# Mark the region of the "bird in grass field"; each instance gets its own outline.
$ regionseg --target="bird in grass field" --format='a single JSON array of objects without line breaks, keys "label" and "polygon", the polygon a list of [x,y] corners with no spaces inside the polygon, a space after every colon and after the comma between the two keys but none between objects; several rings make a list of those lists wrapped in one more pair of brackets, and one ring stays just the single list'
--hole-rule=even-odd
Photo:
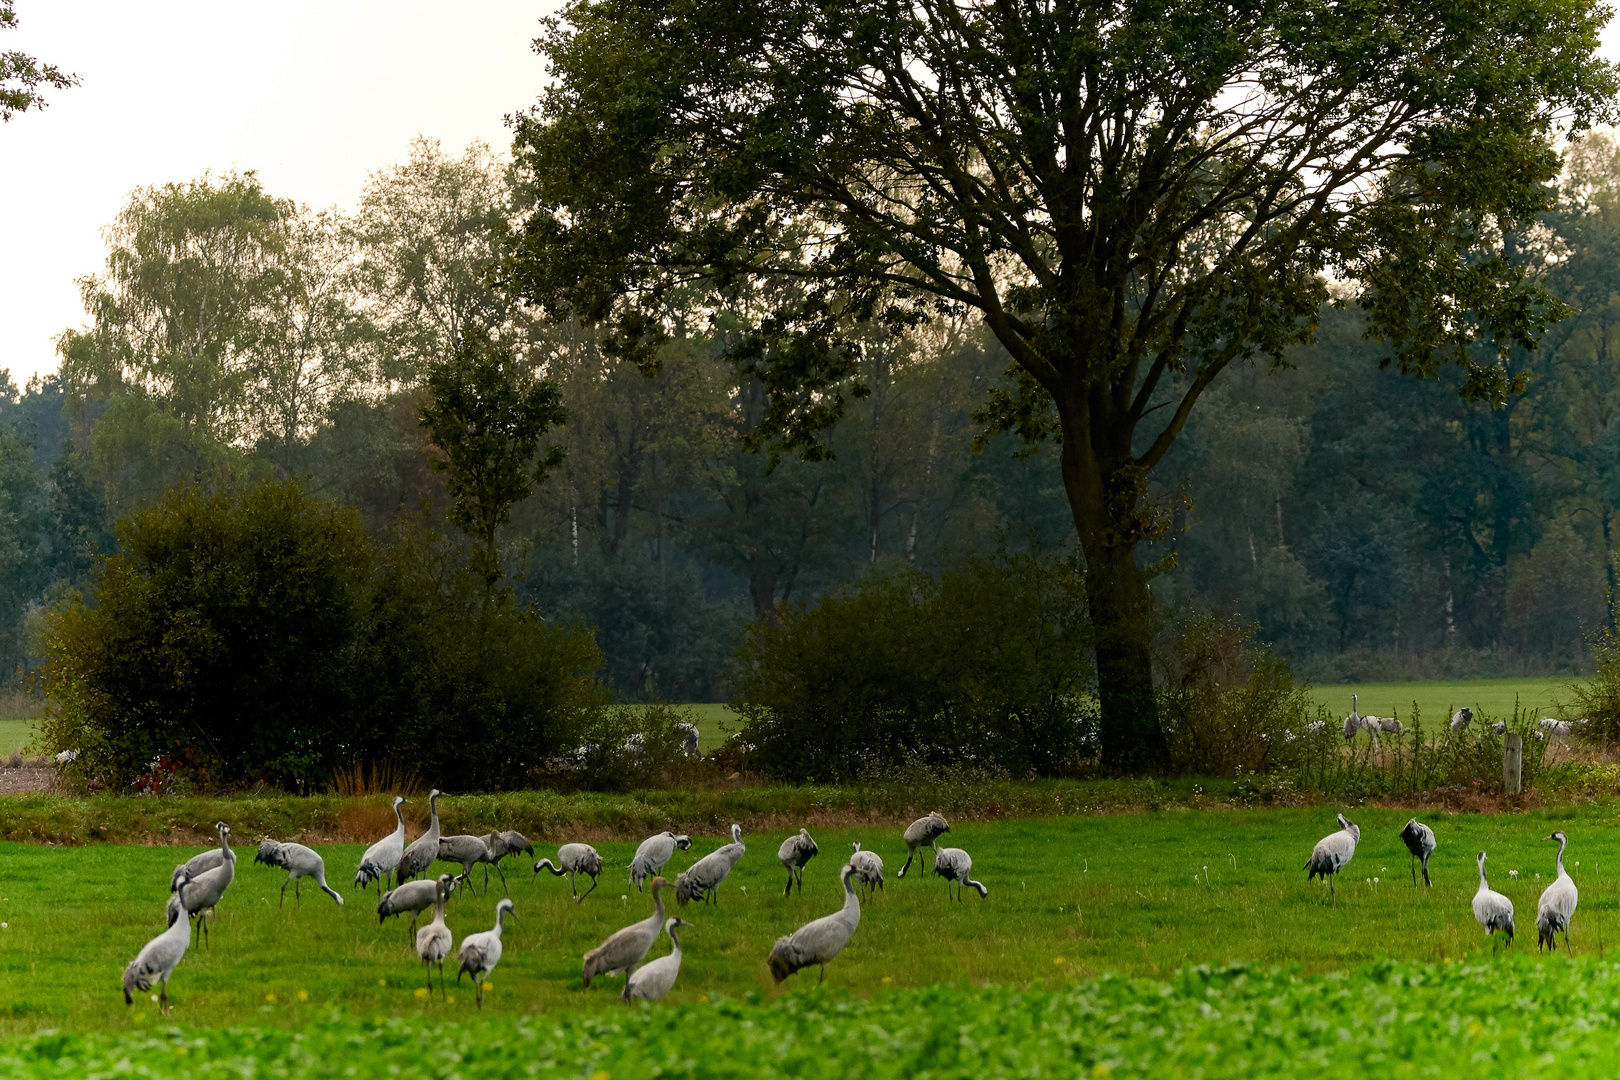
[{"label": "bird in grass field", "polygon": [[1494,943],[1496,930],[1504,931],[1507,943],[1511,945],[1514,935],[1514,909],[1512,903],[1506,896],[1489,888],[1486,877],[1485,865],[1487,856],[1482,850],[1477,857],[1480,876],[1479,886],[1473,899],[1472,906],[1476,919]]},{"label": "bird in grass field", "polygon": [[1416,886],[1417,860],[1421,859],[1423,876],[1425,885],[1432,886],[1428,870],[1429,858],[1436,848],[1436,840],[1431,828],[1413,818],[1408,821],[1402,831],[1400,837],[1413,857],[1412,871],[1414,886]]},{"label": "bird in grass field", "polygon": [[861,841],[854,841],[852,845],[854,850],[849,863],[855,867],[857,881],[867,886],[869,890],[868,899],[884,886],[882,858],[874,852],[862,850]]},{"label": "bird in grass field", "polygon": [[171,898],[169,906],[171,921],[182,913],[189,919],[195,917],[197,932],[206,945],[208,938],[207,918],[234,880],[236,856],[229,846],[230,828],[223,822],[217,822],[216,827],[224,857],[219,866],[187,879]]},{"label": "bird in grass field", "polygon": [[630,882],[640,891],[644,881],[661,873],[676,850],[688,850],[692,847],[690,837],[667,830],[649,837],[639,845],[629,866]]},{"label": "bird in grass field", "polygon": [[620,929],[603,941],[601,945],[584,955],[582,972],[584,987],[588,989],[593,979],[599,975],[609,975],[623,972],[628,975],[640,962],[657,938],[665,916],[661,890],[670,884],[660,875],[650,882],[655,908],[654,913],[645,919]]},{"label": "bird in grass field", "polygon": [[729,874],[737,862],[746,852],[746,846],[742,843],[740,825],[734,822],[731,826],[732,842],[719,848],[695,862],[689,870],[678,875],[676,881],[676,896],[679,903],[683,905],[694,900],[713,902],[719,885]]},{"label": "bird in grass field", "polygon": [[501,862],[510,855],[522,853],[532,857],[534,852],[531,842],[521,833],[513,830],[497,830],[485,835],[482,839],[489,850],[490,856],[484,867],[484,882],[487,889],[489,867],[493,864],[502,881],[504,893],[507,889],[507,884]]},{"label": "bird in grass field", "polygon": [[429,793],[430,813],[429,829],[404,849],[397,868],[396,882],[406,882],[426,874],[438,859],[441,830],[436,805],[437,799],[443,795],[437,788]]},{"label": "bird in grass field", "polygon": [[461,864],[462,872],[457,879],[459,883],[465,885],[470,893],[475,893],[470,881],[472,867],[482,864],[486,865],[486,886],[487,882],[487,866],[493,858],[484,837],[464,834],[440,838],[438,857],[439,861]]},{"label": "bird in grass field", "polygon": [[934,872],[947,880],[947,892],[949,896],[952,884],[955,884],[955,898],[959,903],[962,898],[963,886],[972,887],[978,891],[982,899],[987,898],[988,890],[984,883],[971,879],[972,859],[963,849],[949,847],[937,851],[934,866]]},{"label": "bird in grass field", "polygon": [[160,1009],[166,1010],[168,1006],[166,987],[169,978],[187,951],[190,937],[190,927],[187,921],[179,917],[179,912],[171,910],[169,927],[145,945],[134,960],[127,967],[122,978],[122,988],[127,1006],[132,1004],[132,990],[148,991],[154,983],[160,984]]},{"label": "bird in grass field", "polygon": [[458,986],[463,974],[470,973],[474,976],[477,1005],[481,1008],[483,985],[488,975],[493,972],[502,956],[502,930],[505,916],[510,915],[515,919],[514,904],[509,898],[503,898],[496,906],[494,927],[490,930],[469,935],[464,938],[459,954]]},{"label": "bird in grass field", "polygon": [[406,829],[400,807],[410,800],[395,795],[392,807],[397,819],[396,829],[387,836],[371,845],[363,855],[358,866],[355,881],[356,886],[363,889],[373,880],[378,880],[380,892],[384,890],[389,875],[396,872],[404,852]]},{"label": "bird in grass field", "polygon": [[935,843],[939,837],[950,831],[949,822],[936,810],[917,820],[906,828],[903,838],[908,847],[907,859],[898,872],[897,877],[904,878],[919,848],[927,848],[935,852],[937,859],[937,850]]},{"label": "bird in grass field", "polygon": [[379,900],[377,908],[380,924],[388,917],[410,912],[413,917],[408,933],[414,940],[420,913],[433,905],[437,898],[437,882],[433,880],[408,881],[385,894]]},{"label": "bird in grass field", "polygon": [[802,895],[802,876],[803,868],[809,860],[818,854],[818,847],[805,828],[801,828],[797,835],[791,836],[780,845],[778,853],[779,860],[785,867],[788,875],[785,896],[790,894],[796,881]]},{"label": "bird in grass field", "polygon": [[1328,881],[1333,898],[1333,906],[1336,907],[1336,878],[1341,869],[1352,860],[1359,837],[1359,827],[1351,823],[1342,813],[1336,816],[1341,829],[1325,837],[1317,842],[1305,867],[1308,871],[1308,881],[1320,876]]},{"label": "bird in grass field", "polygon": [[678,977],[682,958],[681,944],[676,932],[677,928],[689,925],[686,921],[677,917],[669,917],[663,924],[665,933],[670,937],[673,946],[671,953],[653,960],[629,972],[622,996],[626,1001],[639,1000],[658,1001],[665,997]]},{"label": "bird in grass field", "polygon": [[443,961],[450,954],[453,944],[453,937],[445,922],[445,902],[451,890],[453,878],[448,874],[442,874],[436,882],[435,918],[417,932],[415,943],[418,956],[423,960],[428,972],[427,987],[430,996],[432,965],[438,963],[441,978],[441,996],[447,996],[443,970]]},{"label": "bird in grass field", "polygon": [[1543,892],[1538,902],[1537,924],[1538,936],[1538,952],[1544,944],[1556,952],[1556,936],[1561,930],[1567,950],[1569,946],[1568,929],[1578,903],[1578,889],[1565,869],[1563,858],[1568,841],[1567,834],[1558,829],[1544,840],[1558,842],[1559,848],[1556,858],[1556,878]]},{"label": "bird in grass field", "polygon": [[839,955],[860,923],[860,904],[853,880],[856,871],[852,865],[845,863],[840,872],[840,880],[845,891],[845,902],[839,911],[807,923],[792,934],[778,939],[768,958],[769,969],[778,984],[797,971],[813,965],[821,967],[818,983],[824,981],[826,965]]},{"label": "bird in grass field", "polygon": [[[171,892],[177,892],[186,882],[205,873],[219,868],[228,860],[234,862],[234,855],[227,844],[222,840],[218,846],[209,848],[176,867],[171,877]],[[216,830],[220,827],[220,823],[216,823]]]},{"label": "bird in grass field", "polygon": [[[565,874],[569,877],[575,903],[582,902],[597,886],[603,867],[603,859],[593,846],[581,843],[572,843],[559,846],[556,863],[548,858],[541,859],[534,866],[534,877],[544,868],[559,878]],[[590,876],[592,884],[583,896],[577,890],[576,874]]]},{"label": "bird in grass field", "polygon": [[280,902],[284,905],[286,883],[293,882],[295,889],[295,906],[301,906],[300,885],[304,877],[313,878],[317,885],[341,907],[345,904],[344,898],[327,884],[324,873],[324,862],[318,853],[306,846],[291,842],[282,842],[267,838],[261,842],[254,859],[255,865],[260,863],[288,870],[288,875],[281,888]]}]

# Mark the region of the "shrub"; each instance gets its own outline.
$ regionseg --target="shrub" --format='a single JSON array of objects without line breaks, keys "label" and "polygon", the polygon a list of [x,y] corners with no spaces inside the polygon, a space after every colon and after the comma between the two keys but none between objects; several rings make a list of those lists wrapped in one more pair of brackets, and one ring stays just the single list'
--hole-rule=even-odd
[{"label": "shrub", "polygon": [[750,747],[751,763],[772,777],[798,781],[828,781],[888,773],[905,764],[940,769],[965,765],[1019,776],[1059,774],[1073,767],[1087,747],[1085,697],[1090,671],[1083,597],[1076,568],[1060,556],[1003,554],[994,558],[970,557],[953,564],[939,578],[908,567],[882,574],[786,612],[779,627],[754,626],[738,654],[741,669],[732,705],[745,722],[737,740]]},{"label": "shrub", "polygon": [[1577,715],[1585,719],[1586,723],[1579,726],[1579,732],[1583,738],[1611,747],[1620,745],[1620,640],[1606,631],[1590,643],[1595,669],[1591,677],[1572,686]]},{"label": "shrub", "polygon": [[601,697],[592,679],[601,659],[588,635],[549,625],[473,578],[454,551],[430,538],[408,536],[379,559],[352,510],[308,497],[295,482],[211,495],[183,488],[119,525],[120,553],[101,562],[94,581],[94,603],[73,598],[52,614],[47,635],[46,692],[52,706],[42,731],[50,750],[80,750],[74,770],[123,790],[157,777],[166,791],[178,780],[211,787],[263,780],[296,788],[325,787],[340,768],[397,764],[434,784],[457,790],[522,784],[563,747]]},{"label": "shrub", "polygon": [[1161,638],[1159,707],[1175,770],[1212,776],[1231,776],[1243,773],[1268,773],[1298,762],[1311,708],[1307,687],[1296,685],[1288,663],[1254,638],[1253,628],[1209,612],[1192,609],[1175,622]]}]

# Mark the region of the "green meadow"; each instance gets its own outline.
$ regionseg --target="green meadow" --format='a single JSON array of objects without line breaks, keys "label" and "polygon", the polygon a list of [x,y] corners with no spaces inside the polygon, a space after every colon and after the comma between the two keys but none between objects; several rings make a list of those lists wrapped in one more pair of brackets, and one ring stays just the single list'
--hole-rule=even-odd
[{"label": "green meadow", "polygon": [[1408,723],[1415,703],[1426,726],[1447,721],[1455,710],[1465,706],[1494,717],[1510,716],[1516,706],[1539,716],[1559,716],[1560,705],[1574,705],[1570,679],[1547,678],[1458,680],[1312,685],[1312,698],[1337,718],[1349,713],[1353,694],[1357,695],[1359,711],[1364,715],[1395,716]]}]

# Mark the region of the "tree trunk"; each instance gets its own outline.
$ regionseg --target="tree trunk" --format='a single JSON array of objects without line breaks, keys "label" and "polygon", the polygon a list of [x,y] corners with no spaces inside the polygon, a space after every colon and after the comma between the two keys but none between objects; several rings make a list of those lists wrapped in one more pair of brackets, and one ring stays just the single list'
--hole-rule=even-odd
[{"label": "tree trunk", "polygon": [[1151,652],[1152,601],[1146,572],[1136,564],[1135,547],[1151,528],[1144,515],[1145,473],[1130,457],[1131,429],[1121,423],[1120,430],[1098,432],[1084,392],[1058,409],[1063,430],[1062,460],[1064,481],[1086,566],[1087,605],[1094,638],[1101,714],[1100,733],[1102,765],[1122,772],[1149,772],[1168,768],[1169,756],[1154,693]]}]

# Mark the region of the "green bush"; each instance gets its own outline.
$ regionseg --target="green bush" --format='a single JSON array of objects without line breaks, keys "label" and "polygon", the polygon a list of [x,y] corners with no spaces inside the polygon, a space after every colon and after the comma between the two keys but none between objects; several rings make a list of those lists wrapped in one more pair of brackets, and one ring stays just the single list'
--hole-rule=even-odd
[{"label": "green bush", "polygon": [[780,626],[754,626],[738,654],[741,668],[732,705],[745,722],[736,740],[748,748],[750,763],[774,778],[825,782],[880,775],[914,764],[931,769],[970,768],[1018,776],[1063,774],[1086,752],[1095,730],[1087,723],[1086,692],[1090,675],[1084,602],[1076,567],[1054,555],[963,558],[938,577],[907,567],[872,578],[785,613]]},{"label": "green bush", "polygon": [[311,498],[295,482],[211,495],[183,488],[119,525],[120,553],[100,562],[91,603],[74,598],[52,614],[47,635],[46,692],[52,706],[42,734],[50,750],[79,750],[74,770],[117,791],[185,782],[211,787],[262,781],[305,789],[326,785],[337,769],[359,762],[400,761],[431,783],[462,790],[522,784],[563,747],[602,697],[592,681],[600,659],[589,636],[549,625],[473,580],[453,551],[429,539],[407,537],[379,558],[351,509]]}]

